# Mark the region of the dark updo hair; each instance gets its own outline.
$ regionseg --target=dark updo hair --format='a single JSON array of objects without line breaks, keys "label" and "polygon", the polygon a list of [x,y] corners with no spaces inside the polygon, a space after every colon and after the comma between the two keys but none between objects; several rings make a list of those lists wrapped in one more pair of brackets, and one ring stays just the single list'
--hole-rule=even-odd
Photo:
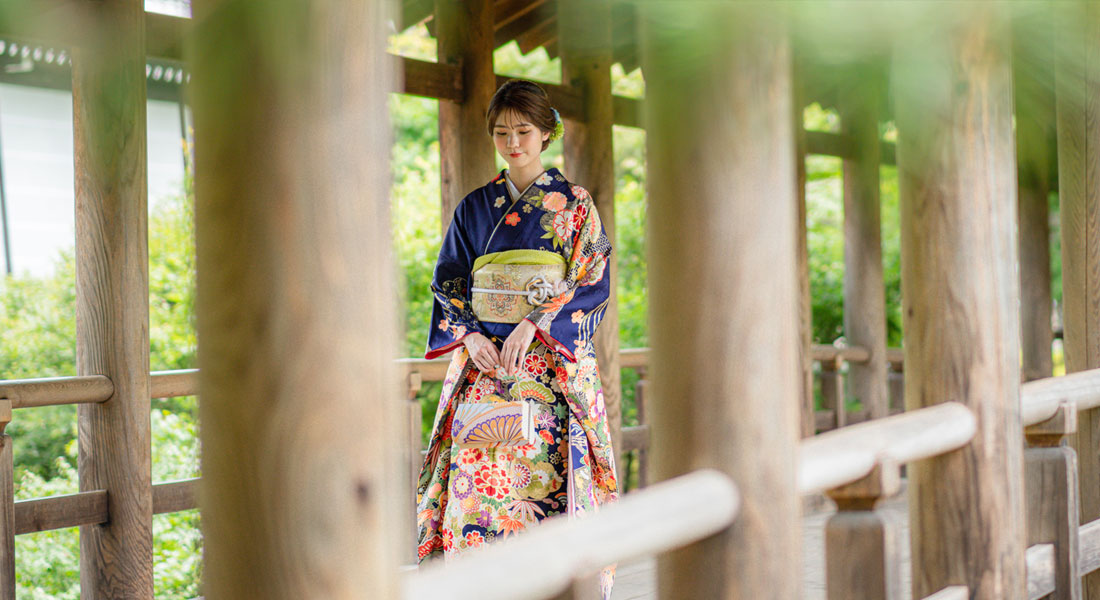
[{"label": "dark updo hair", "polygon": [[[517,79],[511,79],[504,83],[495,93],[490,101],[486,116],[487,120],[487,131],[491,137],[495,124],[500,115],[506,112],[511,111],[526,118],[542,132],[551,134],[555,131],[556,121],[546,92],[538,85],[530,81]],[[542,142],[542,150],[546,149],[552,140],[548,139]]]}]

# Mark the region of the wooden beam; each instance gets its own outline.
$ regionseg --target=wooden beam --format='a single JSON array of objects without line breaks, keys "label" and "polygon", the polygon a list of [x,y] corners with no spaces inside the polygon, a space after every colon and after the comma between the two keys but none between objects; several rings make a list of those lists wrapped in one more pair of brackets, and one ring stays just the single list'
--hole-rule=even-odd
[{"label": "wooden beam", "polygon": [[151,467],[151,434],[148,410],[149,384],[146,108],[145,14],[141,0],[113,0],[83,5],[84,28],[71,50],[73,91],[76,216],[77,371],[80,376],[103,375],[113,383],[114,396],[102,403],[80,405],[78,413],[80,491],[106,490],[111,499],[106,523],[81,526],[81,593],[88,598],[151,597],[153,593]]},{"label": "wooden beam", "polygon": [[401,502],[410,502],[399,466],[412,459],[399,444],[400,391],[392,357],[397,341],[388,188],[391,142],[386,91],[395,85],[386,51],[385,3],[336,0],[294,0],[260,5],[251,0],[210,0],[195,4],[194,80],[191,87],[196,138],[196,236],[203,473],[204,589],[210,598],[398,598],[396,539],[413,531]]},{"label": "wooden beam", "polygon": [[78,493],[14,502],[15,533],[19,535],[23,534],[81,526],[104,524],[109,520],[109,510],[108,493],[103,490],[92,490]]},{"label": "wooden beam", "polygon": [[913,598],[924,597],[950,584],[967,583],[973,600],[1021,600],[1025,591],[1023,465],[1019,401],[1019,361],[1018,280],[1016,276],[1015,201],[1011,75],[1007,60],[1008,30],[1003,4],[964,3],[951,28],[939,29],[936,37],[901,38],[894,66],[902,227],[902,280],[904,289],[906,410],[914,410],[955,399],[972,409],[978,422],[976,438],[959,452],[909,465]]},{"label": "wooden beam", "polygon": [[1021,306],[1020,310],[1021,332],[1022,376],[1025,381],[1051,376],[1053,367],[1052,354],[1053,330],[1051,322],[1052,306],[1052,283],[1050,261],[1050,236],[1048,196],[1051,190],[1050,175],[1051,153],[1055,147],[1054,80],[1053,25],[1050,12],[1044,2],[1033,2],[1022,6],[1013,24],[1013,69],[1016,115],[1016,140],[1018,171],[1019,266],[1020,272]]},{"label": "wooden beam", "polygon": [[[496,0],[494,7],[495,20],[494,27],[494,31],[499,31],[547,3],[547,0]],[[498,47],[503,44],[497,44]]]},{"label": "wooden beam", "polygon": [[95,403],[104,402],[114,396],[114,385],[107,376],[99,375],[86,376],[46,378],[6,381],[0,381],[0,398],[11,399],[12,407],[17,409],[47,406],[86,403]]},{"label": "wooden beam", "polygon": [[[789,48],[775,8],[728,3],[696,3],[688,12],[676,3],[647,2],[638,5],[647,88],[646,115],[648,175],[649,267],[652,355],[653,473],[662,480],[702,467],[718,468],[739,483],[745,509],[731,527],[697,544],[658,557],[658,584],[660,597],[793,599],[801,597],[799,573],[799,502],[795,488],[795,451],[798,441],[798,336],[795,243],[795,178]],[[752,362],[739,359],[752,353]]]},{"label": "wooden beam", "polygon": [[439,108],[439,130],[442,198],[441,207],[441,220],[443,231],[447,230],[458,204],[467,193],[485,184],[496,172],[495,152],[486,127],[485,114],[492,96],[498,85],[493,69],[493,16],[491,0],[436,0],[436,23],[438,47],[438,62],[456,65],[460,68],[463,94],[459,102],[441,102]]},{"label": "wooden beam", "polygon": [[[566,119],[563,143],[565,171],[569,180],[587,189],[593,198],[603,226],[614,248],[615,242],[615,169],[613,142],[613,114],[611,84],[611,0],[560,0],[558,23],[561,29],[559,38],[562,43],[562,82],[565,87],[580,90],[582,94],[584,120]],[[610,294],[605,312],[594,339],[604,400],[610,427],[612,445],[619,459],[622,455],[622,406],[619,326],[617,253],[612,252],[609,268],[604,275],[610,282]],[[617,469],[621,486],[625,475]]]},{"label": "wooden beam", "polygon": [[[1095,268],[1100,261],[1100,175],[1094,166],[1100,155],[1094,142],[1100,134],[1100,108],[1094,100],[1100,92],[1100,70],[1096,40],[1100,34],[1100,7],[1091,2],[1061,3],[1055,38],[1058,42],[1055,87],[1059,193],[1062,242],[1062,276],[1064,311],[1064,348],[1067,373],[1100,367],[1100,276]],[[1078,433],[1073,440],[1077,452],[1080,490],[1080,522],[1088,523],[1100,518],[1100,459],[1096,450],[1100,442],[1100,410],[1094,409],[1079,414]],[[1092,600],[1100,598],[1100,573],[1086,574],[1082,587],[1083,597]]]},{"label": "wooden beam", "polygon": [[153,497],[153,510],[154,514],[170,513],[197,508],[196,493],[201,480],[196,478],[156,484],[152,489]]},{"label": "wooden beam", "polygon": [[517,38],[528,31],[556,16],[557,12],[557,4],[552,0],[543,0],[539,2],[533,2],[531,9],[502,24],[496,28],[493,34],[493,47],[498,48]]},{"label": "wooden beam", "polygon": [[844,331],[848,343],[868,349],[870,357],[869,361],[850,364],[848,376],[850,394],[868,409],[872,419],[888,416],[886,337],[886,306],[881,234],[880,197],[880,142],[878,130],[878,100],[881,96],[879,81],[872,69],[857,78],[863,83],[849,90],[841,107],[841,124],[853,143],[853,157],[843,160],[844,212]]},{"label": "wooden beam", "polygon": [[403,74],[401,92],[407,94],[415,95],[453,102],[461,102],[463,98],[462,69],[454,64],[428,62],[404,57],[392,57],[400,64],[395,67],[395,71]]},{"label": "wooden beam", "polygon": [[557,12],[555,9],[555,13],[545,20],[517,36],[516,40],[522,54],[526,55],[541,46],[548,43],[556,38],[558,29],[557,18]]}]

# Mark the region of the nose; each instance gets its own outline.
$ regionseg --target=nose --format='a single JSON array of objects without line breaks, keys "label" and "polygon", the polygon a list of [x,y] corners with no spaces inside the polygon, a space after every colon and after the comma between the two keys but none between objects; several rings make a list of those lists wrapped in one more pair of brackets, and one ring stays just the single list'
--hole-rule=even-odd
[{"label": "nose", "polygon": [[508,148],[519,148],[518,134],[514,133],[509,133],[507,139],[507,144]]}]

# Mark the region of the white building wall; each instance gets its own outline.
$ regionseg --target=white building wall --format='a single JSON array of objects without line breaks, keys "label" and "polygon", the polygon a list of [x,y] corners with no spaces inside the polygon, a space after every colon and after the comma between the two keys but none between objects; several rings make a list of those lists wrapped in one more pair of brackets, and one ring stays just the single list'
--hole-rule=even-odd
[{"label": "white building wall", "polygon": [[[12,258],[12,270],[17,274],[50,275],[60,251],[73,247],[75,239],[75,212],[73,164],[72,99],[70,92],[0,83],[0,152]],[[178,103],[149,100],[147,109],[148,131],[148,186],[151,209],[159,199],[181,193],[184,171],[181,127]]]}]

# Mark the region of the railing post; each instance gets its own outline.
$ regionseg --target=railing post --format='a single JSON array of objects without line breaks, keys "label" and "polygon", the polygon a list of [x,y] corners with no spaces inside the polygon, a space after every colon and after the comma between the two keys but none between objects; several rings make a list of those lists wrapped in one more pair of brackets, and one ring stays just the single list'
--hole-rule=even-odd
[{"label": "railing post", "polygon": [[852,138],[856,156],[843,160],[844,206],[844,329],[848,344],[865,348],[869,354],[868,361],[848,364],[848,386],[853,397],[861,402],[870,420],[888,416],[885,295],[881,237],[880,196],[880,146],[878,124],[878,106],[881,96],[878,73],[868,66],[856,71],[860,81],[869,82],[849,90],[841,104],[841,125]]},{"label": "railing post", "polygon": [[194,69],[192,91],[196,144],[197,317],[200,371],[203,480],[200,488],[204,539],[204,589],[207,598],[337,599],[398,598],[399,536],[411,536],[404,461],[411,461],[405,442],[399,370],[393,365],[398,342],[388,187],[391,138],[387,107],[393,61],[385,55],[388,2],[348,2],[344,0],[285,0],[271,4],[243,0],[195,1],[190,62]]},{"label": "railing post", "polygon": [[808,249],[808,230],[806,196],[806,161],[807,145],[804,121],[805,94],[802,62],[797,52],[792,51],[792,113],[795,153],[795,192],[794,199],[797,218],[796,239],[796,256],[798,287],[800,394],[800,433],[803,438],[815,435],[816,428],[812,347],[813,342],[812,303]]},{"label": "railing post", "polygon": [[[408,518],[408,523],[416,523],[416,490],[421,466],[422,426],[423,416],[418,396],[423,384],[422,374],[418,371],[412,371],[408,374],[406,385],[407,434],[404,447],[408,449],[408,478],[404,489],[406,493]],[[410,531],[407,535],[401,536],[402,557],[415,563],[417,559],[417,552],[414,533]]]},{"label": "railing post", "polygon": [[896,495],[900,489],[900,466],[890,461],[878,463],[870,474],[859,481],[831,490],[827,494],[837,505],[837,513],[830,518],[825,527],[826,590],[828,600],[899,600],[902,596],[902,584],[900,574],[899,526],[890,516],[875,508],[879,501]]},{"label": "railing post", "polygon": [[1081,596],[1081,582],[1078,565],[1079,534],[1077,468],[1076,451],[1065,444],[1066,437],[1077,431],[1077,412],[1074,404],[1067,402],[1061,405],[1054,417],[1042,423],[1027,427],[1025,431],[1028,447],[1025,451],[1025,487],[1027,514],[1027,546],[1053,542],[1055,550],[1055,592],[1049,597],[1053,600],[1078,600]]},{"label": "railing post", "polygon": [[1019,335],[1014,146],[1006,5],[999,3],[966,2],[930,37],[922,34],[898,40],[894,63],[902,233],[903,318],[905,334],[906,409],[911,410],[952,400],[966,404],[977,418],[977,434],[969,445],[956,452],[908,465],[914,598],[922,598],[949,585],[968,584],[972,600],[1011,600],[1023,598],[1026,589],[1022,437],[1019,392]]},{"label": "railing post", "polygon": [[823,405],[824,409],[832,411],[831,428],[835,429],[847,426],[845,383],[842,371],[843,359],[839,352],[833,360],[821,360],[821,368],[820,375]]},{"label": "railing post", "polygon": [[12,408],[10,399],[0,399],[0,600],[16,600],[15,567],[15,553],[14,542],[15,536],[13,450],[11,437],[3,432],[12,419]]},{"label": "railing post", "polygon": [[[1058,177],[1062,246],[1065,364],[1067,373],[1100,367],[1100,313],[1097,309],[1100,287],[1095,267],[1100,259],[1100,237],[1097,233],[1097,219],[1100,214],[1100,179],[1094,165],[1100,156],[1100,151],[1094,141],[1100,137],[1100,105],[1095,100],[1100,94],[1100,64],[1097,60],[1097,31],[1100,27],[1100,5],[1094,2],[1059,2],[1055,80]],[[1100,518],[1100,408],[1080,412],[1077,434],[1070,439],[1077,452],[1080,495],[1079,518],[1083,524]],[[1100,570],[1084,575],[1083,595],[1091,600],[1100,599]]]},{"label": "railing post", "polygon": [[[637,418],[639,426],[648,424],[646,402],[649,383],[647,378],[648,372],[646,368],[637,368],[638,377],[635,387],[635,402]],[[638,450],[638,488],[645,488],[649,483],[649,449],[651,442],[644,447]],[[652,434],[648,437],[652,441]]]},{"label": "railing post", "polygon": [[72,75],[76,219],[76,358],[78,375],[106,375],[114,384],[114,395],[102,404],[84,404],[78,408],[79,483],[80,491],[106,490],[110,498],[108,522],[80,527],[81,594],[83,598],[153,598],[150,396],[148,289],[145,14],[142,0],[109,0],[71,6],[82,13],[81,33],[72,48]]},{"label": "railing post", "polygon": [[780,10],[767,3],[695,2],[688,11],[677,3],[645,2],[638,4],[643,65],[647,81],[646,115],[651,337],[652,342],[653,438],[654,476],[661,480],[699,468],[713,467],[733,478],[742,493],[743,512],[728,529],[690,546],[664,554],[658,560],[658,589],[662,597],[799,599],[800,569],[799,502],[795,481],[800,399],[795,193],[789,41]]}]

